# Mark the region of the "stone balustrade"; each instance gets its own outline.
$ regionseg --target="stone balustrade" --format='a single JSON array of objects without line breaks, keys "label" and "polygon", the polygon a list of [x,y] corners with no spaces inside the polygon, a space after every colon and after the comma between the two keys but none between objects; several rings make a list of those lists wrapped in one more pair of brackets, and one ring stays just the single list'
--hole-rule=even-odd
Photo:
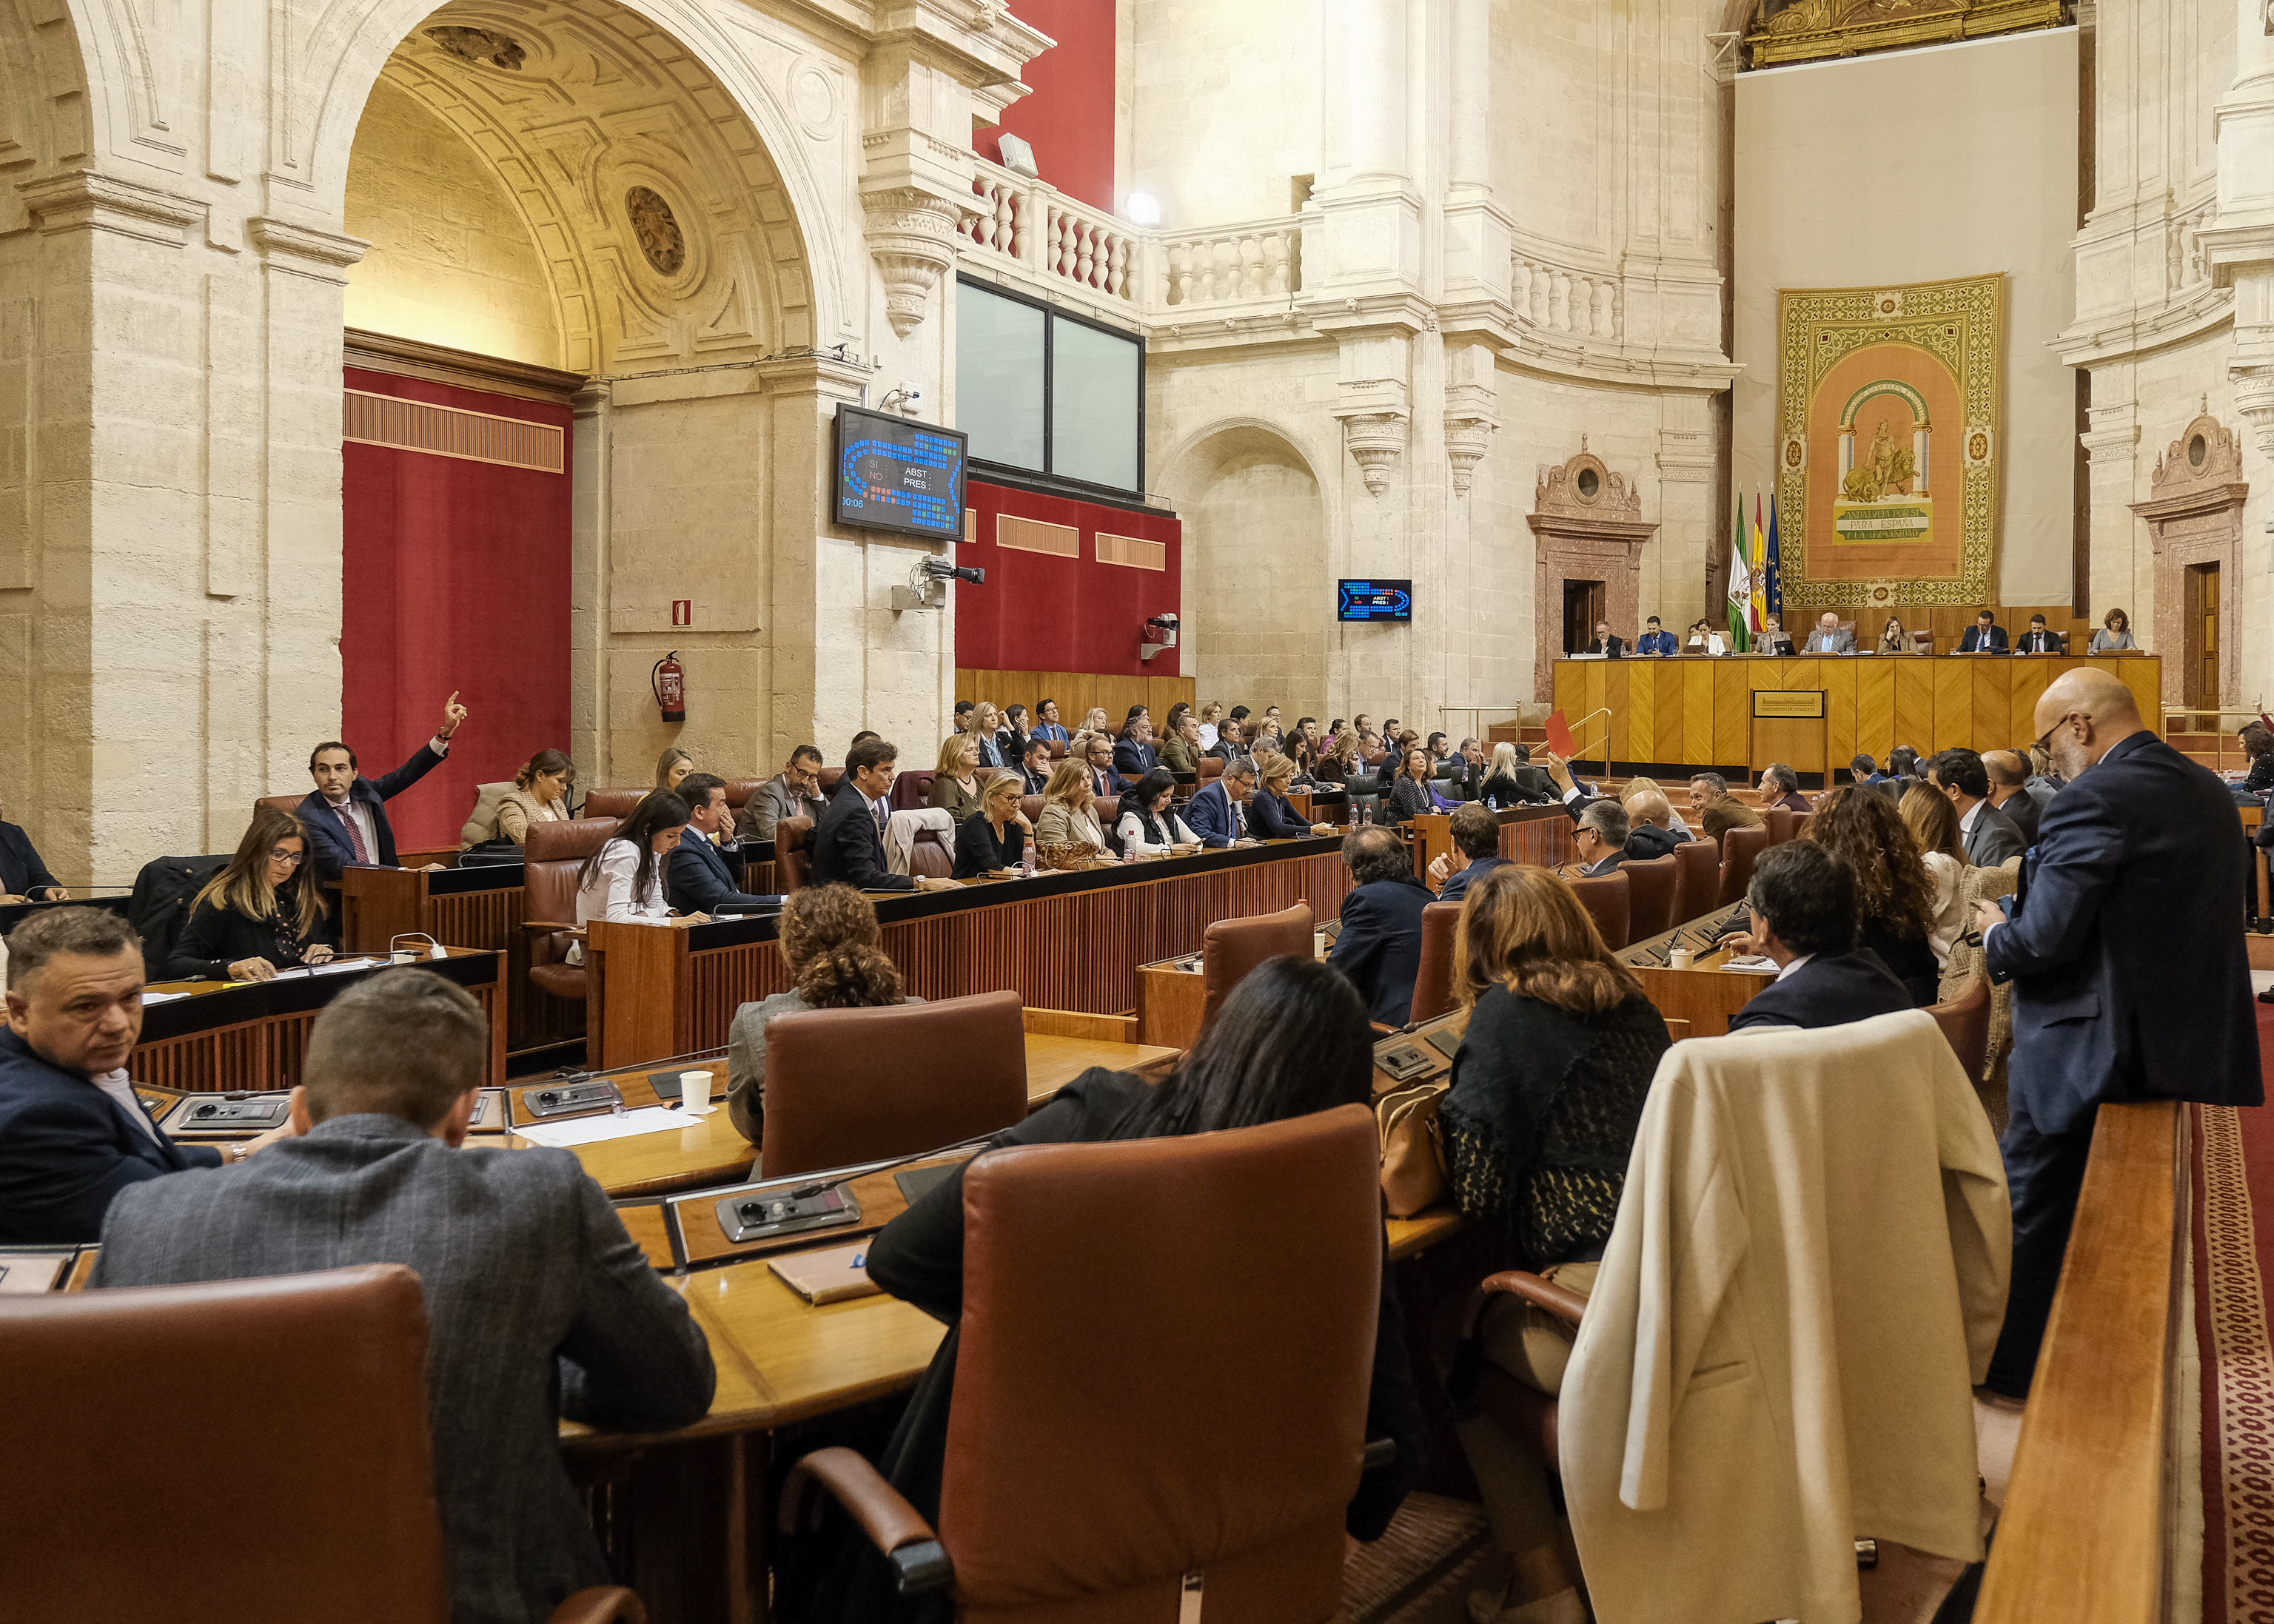
[{"label": "stone balustrade", "polygon": [[1518,252],[1513,256],[1513,305],[1518,317],[1544,330],[1579,337],[1617,342],[1623,329],[1618,276],[1607,273],[1591,273],[1548,263]]}]

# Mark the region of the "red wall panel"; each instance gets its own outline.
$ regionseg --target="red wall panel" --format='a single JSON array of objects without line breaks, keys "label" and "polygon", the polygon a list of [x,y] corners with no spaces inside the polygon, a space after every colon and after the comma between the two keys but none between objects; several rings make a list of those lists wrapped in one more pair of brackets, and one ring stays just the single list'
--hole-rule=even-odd
[{"label": "red wall panel", "polygon": [[[471,711],[444,763],[388,807],[399,846],[405,850],[454,846],[482,782],[507,779],[538,748],[566,747],[569,723],[570,477],[554,474],[353,442],[343,446],[343,608],[342,635],[343,734],[367,775],[392,771],[430,736],[453,689]],[[358,369],[346,370],[346,387],[570,428],[568,408]]]},{"label": "red wall panel", "polygon": [[[974,514],[973,540],[955,547],[955,562],[986,569],[985,585],[956,584],[956,665],[963,668],[1070,672],[1116,675],[1179,675],[1179,650],[1171,650],[1145,663],[1139,652],[1142,624],[1149,616],[1180,612],[1181,521],[1164,510],[1134,511],[975,481],[968,482],[966,507]],[[1004,513],[1078,530],[1080,556],[1070,558],[998,546],[997,517]],[[1164,544],[1167,567],[1160,572],[1098,562],[1096,537],[1099,531]]]},{"label": "red wall panel", "polygon": [[1058,42],[1025,67],[1020,77],[1032,91],[1007,109],[998,125],[975,132],[974,147],[982,156],[1000,162],[998,135],[1005,131],[1020,136],[1032,145],[1041,177],[1063,192],[1111,213],[1115,212],[1116,0],[1016,0],[1012,13]]}]

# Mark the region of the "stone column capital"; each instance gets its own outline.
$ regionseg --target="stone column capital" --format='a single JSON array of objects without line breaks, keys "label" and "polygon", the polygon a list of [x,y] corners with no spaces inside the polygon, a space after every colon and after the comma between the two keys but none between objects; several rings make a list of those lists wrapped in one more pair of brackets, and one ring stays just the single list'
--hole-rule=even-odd
[{"label": "stone column capital", "polygon": [[255,217],[246,221],[246,233],[272,268],[345,286],[345,270],[360,260],[371,244],[365,240],[310,228],[272,217]]},{"label": "stone column capital", "polygon": [[189,228],[206,220],[209,207],[202,201],[87,169],[77,169],[16,184],[41,235],[76,230],[103,230],[174,247],[186,245]]},{"label": "stone column capital", "polygon": [[958,226],[968,211],[962,203],[918,186],[895,186],[863,194],[864,235],[885,286],[887,316],[897,336],[905,339],[925,319],[930,293],[959,256]]}]

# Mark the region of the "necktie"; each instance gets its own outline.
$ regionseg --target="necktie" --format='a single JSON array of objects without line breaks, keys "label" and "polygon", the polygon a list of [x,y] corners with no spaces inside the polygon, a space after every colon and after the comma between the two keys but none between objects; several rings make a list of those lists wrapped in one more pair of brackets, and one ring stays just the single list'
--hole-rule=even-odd
[{"label": "necktie", "polygon": [[881,839],[886,831],[888,817],[884,803],[881,800],[872,804],[872,809],[878,835]]},{"label": "necktie", "polygon": [[348,834],[354,861],[359,864],[367,864],[371,861],[368,850],[358,826],[350,814],[345,803],[333,809]]}]

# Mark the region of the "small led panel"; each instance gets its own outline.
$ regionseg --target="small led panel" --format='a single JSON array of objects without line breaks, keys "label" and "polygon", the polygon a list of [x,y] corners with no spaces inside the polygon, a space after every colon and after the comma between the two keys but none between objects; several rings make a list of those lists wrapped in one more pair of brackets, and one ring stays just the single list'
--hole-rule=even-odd
[{"label": "small led panel", "polygon": [[1344,579],[1338,582],[1337,619],[1343,622],[1412,621],[1412,580]]},{"label": "small led panel", "polygon": [[963,538],[968,437],[960,432],[840,404],[835,422],[836,447],[833,514],[836,523],[953,541]]}]

